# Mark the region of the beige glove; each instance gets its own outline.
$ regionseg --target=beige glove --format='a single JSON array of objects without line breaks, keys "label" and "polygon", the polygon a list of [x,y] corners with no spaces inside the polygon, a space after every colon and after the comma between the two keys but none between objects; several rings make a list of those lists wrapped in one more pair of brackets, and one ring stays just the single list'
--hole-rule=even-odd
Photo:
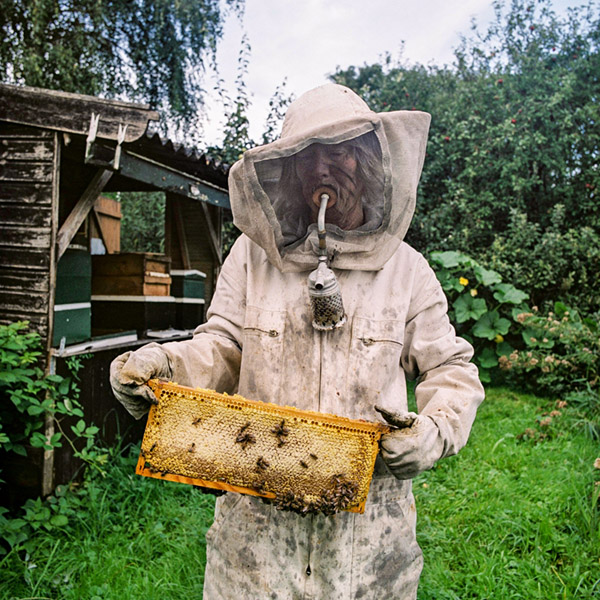
[{"label": "beige glove", "polygon": [[410,412],[397,413],[388,411],[375,405],[375,408],[394,429],[392,432],[383,435],[381,439],[381,455],[393,475],[399,479],[412,479],[424,471],[430,469],[441,456],[444,448],[444,444],[435,421],[430,417]]},{"label": "beige glove", "polygon": [[156,398],[150,387],[146,383],[150,378],[172,379],[172,372],[168,357],[158,344],[151,343],[134,352],[127,352],[114,359],[110,367],[110,382],[115,396],[132,416],[139,419],[148,412],[150,404],[156,403]]}]

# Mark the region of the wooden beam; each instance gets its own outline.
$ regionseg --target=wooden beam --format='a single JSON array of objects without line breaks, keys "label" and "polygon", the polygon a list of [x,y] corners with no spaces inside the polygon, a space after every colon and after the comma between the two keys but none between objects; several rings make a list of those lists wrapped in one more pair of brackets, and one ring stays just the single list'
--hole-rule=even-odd
[{"label": "wooden beam", "polygon": [[219,265],[222,263],[222,257],[220,241],[211,218],[207,205],[205,203],[201,203],[201,205],[208,230],[210,239],[211,247],[216,260]]},{"label": "wooden beam", "polygon": [[191,263],[188,250],[186,234],[182,214],[180,202],[174,201],[173,206],[174,216],[177,229],[177,236],[184,270],[191,270]]},{"label": "wooden beam", "polygon": [[63,254],[96,201],[102,190],[113,174],[113,171],[108,169],[99,169],[75,206],[61,227],[57,235],[57,262]]}]

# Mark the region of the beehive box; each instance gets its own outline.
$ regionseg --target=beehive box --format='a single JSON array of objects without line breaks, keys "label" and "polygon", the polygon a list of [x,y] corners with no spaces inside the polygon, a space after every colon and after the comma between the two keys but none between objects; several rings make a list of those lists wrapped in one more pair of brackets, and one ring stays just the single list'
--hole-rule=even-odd
[{"label": "beehive box", "polygon": [[136,472],[141,475],[182,482],[210,488],[270,498],[277,506],[304,514],[320,512],[330,514],[343,510],[363,513],[373,472],[381,434],[390,430],[385,425],[245,399],[239,395],[229,396],[208,390],[187,388],[176,384],[153,380],[149,383],[158,399],[158,404],[151,407]]},{"label": "beehive box", "polygon": [[121,254],[94,255],[92,263],[92,295],[155,296],[169,296],[172,281],[169,273],[170,263],[170,258],[163,255],[152,253],[125,253]]}]

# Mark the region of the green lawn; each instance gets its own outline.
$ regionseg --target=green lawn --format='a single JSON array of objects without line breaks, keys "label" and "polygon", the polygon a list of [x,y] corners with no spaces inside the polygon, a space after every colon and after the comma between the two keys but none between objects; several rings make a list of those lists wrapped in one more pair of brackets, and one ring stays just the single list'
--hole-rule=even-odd
[{"label": "green lawn", "polygon": [[[490,389],[467,446],[459,456],[442,461],[434,470],[417,478],[414,489],[419,513],[418,536],[426,558],[418,600],[467,599],[575,599],[600,598],[600,510],[596,480],[600,480],[600,471],[594,468],[594,461],[600,454],[599,444],[584,435],[575,410],[565,406],[550,416],[557,403],[501,389]],[[0,560],[0,598],[90,599],[94,598],[163,600],[201,597],[205,551],[204,534],[212,518],[213,499],[188,486],[134,476],[135,455],[117,459],[115,468],[106,477],[89,480],[77,496],[69,496],[69,524],[50,533],[37,533],[31,554],[12,552]]]}]

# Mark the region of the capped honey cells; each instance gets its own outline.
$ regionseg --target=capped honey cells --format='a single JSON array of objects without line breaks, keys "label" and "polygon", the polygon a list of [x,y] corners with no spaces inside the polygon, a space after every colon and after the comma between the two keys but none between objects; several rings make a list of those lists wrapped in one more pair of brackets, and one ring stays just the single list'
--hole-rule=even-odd
[{"label": "capped honey cells", "polygon": [[333,514],[341,510],[363,513],[382,433],[390,430],[384,425],[246,399],[238,395],[231,396],[204,389],[195,389],[152,379],[149,383],[159,402],[151,407],[136,472],[142,475],[269,498],[278,508],[295,511],[302,515],[313,513]]}]

